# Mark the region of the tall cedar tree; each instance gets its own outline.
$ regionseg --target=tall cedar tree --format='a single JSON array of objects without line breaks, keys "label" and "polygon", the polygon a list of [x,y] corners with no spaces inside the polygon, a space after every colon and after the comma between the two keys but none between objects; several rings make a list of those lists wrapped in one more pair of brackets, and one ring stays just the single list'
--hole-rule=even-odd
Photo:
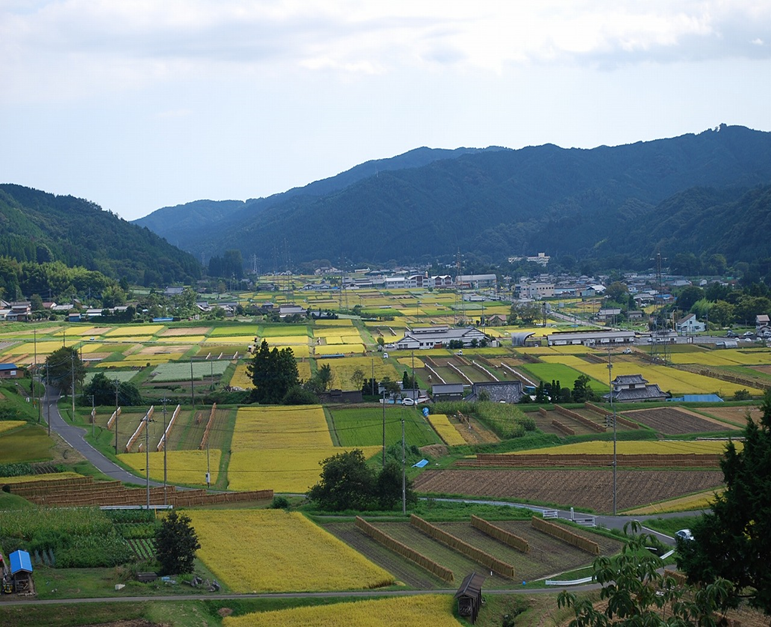
[{"label": "tall cedar tree", "polygon": [[81,360],[77,350],[73,347],[61,347],[48,356],[45,363],[48,380],[51,385],[59,389],[62,393],[67,394],[71,391],[73,375],[75,380],[76,385],[82,384],[86,373],[86,369]]},{"label": "tall cedar tree", "polygon": [[254,398],[258,403],[269,404],[280,404],[288,391],[299,383],[297,364],[292,349],[288,348],[280,350],[276,348],[270,350],[267,343],[264,339],[248,367],[248,371],[255,387]]},{"label": "tall cedar tree", "polygon": [[761,408],[762,416],[758,424],[749,418],[743,433],[745,440],[743,448],[739,452],[731,441],[727,447],[721,465],[726,486],[725,491],[717,496],[710,512],[691,528],[695,541],[679,543],[679,568],[685,571],[690,582],[710,583],[719,578],[727,579],[734,584],[733,594],[735,603],[748,596],[751,604],[764,610],[768,615],[770,610],[770,392],[767,388]]},{"label": "tall cedar tree", "polygon": [[194,567],[195,552],[201,547],[196,534],[187,515],[171,511],[165,518],[156,532],[155,538],[156,556],[161,568],[161,574],[166,575],[175,575],[191,573]]}]

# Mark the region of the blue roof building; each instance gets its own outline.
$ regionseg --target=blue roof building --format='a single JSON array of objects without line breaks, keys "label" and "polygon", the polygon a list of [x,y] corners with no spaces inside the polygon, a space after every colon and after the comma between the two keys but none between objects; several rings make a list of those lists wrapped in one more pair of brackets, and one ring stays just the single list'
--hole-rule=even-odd
[{"label": "blue roof building", "polygon": [[20,572],[32,573],[33,571],[32,563],[30,555],[27,551],[22,550],[18,550],[10,554],[9,558],[10,562],[10,571],[12,576],[14,576]]}]

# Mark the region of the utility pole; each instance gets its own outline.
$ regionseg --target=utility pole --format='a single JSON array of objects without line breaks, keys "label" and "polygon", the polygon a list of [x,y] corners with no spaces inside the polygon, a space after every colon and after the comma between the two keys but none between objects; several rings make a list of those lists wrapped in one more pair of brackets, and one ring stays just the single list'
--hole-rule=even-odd
[{"label": "utility pole", "polygon": [[38,425],[41,421],[41,416],[40,399],[36,395],[35,377],[38,371],[37,366],[36,338],[36,330],[33,329],[34,357],[34,363],[33,374],[31,380],[32,391],[33,397],[33,403],[37,402],[38,416]]},{"label": "utility pole", "polygon": [[146,461],[146,491],[147,509],[149,512],[150,506],[150,495],[149,472],[149,426],[150,418],[149,414],[145,414],[145,439]]},{"label": "utility pole", "polygon": [[117,378],[114,380],[115,400],[115,454],[118,455],[118,432],[119,426],[118,399],[119,385],[119,381]]},{"label": "utility pole", "polygon": [[194,392],[193,369],[193,361],[191,356],[190,363],[190,371],[191,377],[190,381],[191,387],[191,403],[193,410],[195,416],[195,407]]},{"label": "utility pole", "polygon": [[94,438],[95,428],[95,398],[93,394],[91,396],[92,406],[91,417],[92,431],[91,429],[92,434],[91,434],[93,439]]},{"label": "utility pole", "polygon": [[75,368],[74,370],[75,362],[75,350],[71,354],[71,396],[72,412],[71,417],[73,424],[75,421]]},{"label": "utility pole", "polygon": [[406,467],[405,448],[405,432],[404,415],[401,419],[402,435],[402,512],[404,516],[406,513],[406,472],[405,465]]},{"label": "utility pole", "polygon": [[385,386],[382,392],[382,445],[382,467],[385,467],[385,405]]},{"label": "utility pole", "polygon": [[164,396],[163,403],[163,433],[162,438],[164,453],[164,474],[163,478],[164,494],[164,505],[167,505],[167,439],[166,430],[167,426],[166,421],[166,404],[168,400]]},{"label": "utility pole", "polygon": [[613,510],[613,515],[616,516],[617,510],[617,481],[616,477],[617,465],[617,445],[616,414],[613,401],[612,369],[611,356],[611,351],[609,348],[608,355],[609,387],[609,400],[612,412],[613,432],[613,458],[612,462],[613,492],[612,496]]},{"label": "utility pole", "polygon": [[50,386],[49,369],[47,365],[46,372],[46,386],[44,395],[46,400],[47,410],[47,423],[48,435],[50,438],[51,432],[50,406],[50,399],[49,392]]}]

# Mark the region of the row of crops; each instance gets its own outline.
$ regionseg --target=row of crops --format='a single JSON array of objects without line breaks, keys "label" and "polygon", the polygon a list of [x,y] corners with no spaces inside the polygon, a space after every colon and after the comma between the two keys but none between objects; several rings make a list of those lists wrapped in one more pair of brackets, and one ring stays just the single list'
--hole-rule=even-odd
[{"label": "row of crops", "polygon": [[5,556],[18,549],[27,550],[38,564],[67,568],[110,567],[130,562],[138,558],[150,559],[154,556],[153,539],[157,524],[149,519],[155,514],[147,511],[118,511],[117,515],[110,511],[103,511],[98,508],[71,508],[63,509],[36,507],[35,508],[4,511],[0,521],[0,546]]}]

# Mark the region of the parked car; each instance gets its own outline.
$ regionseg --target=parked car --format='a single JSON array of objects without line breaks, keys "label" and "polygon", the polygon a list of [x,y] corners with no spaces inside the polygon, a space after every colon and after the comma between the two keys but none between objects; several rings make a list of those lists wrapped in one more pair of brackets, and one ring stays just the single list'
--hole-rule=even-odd
[{"label": "parked car", "polygon": [[675,534],[675,539],[680,539],[684,541],[693,541],[694,537],[689,529],[678,530]]},{"label": "parked car", "polygon": [[415,404],[415,401],[411,398],[407,397],[409,398],[403,398],[402,401],[402,405],[409,406],[411,406]]}]

